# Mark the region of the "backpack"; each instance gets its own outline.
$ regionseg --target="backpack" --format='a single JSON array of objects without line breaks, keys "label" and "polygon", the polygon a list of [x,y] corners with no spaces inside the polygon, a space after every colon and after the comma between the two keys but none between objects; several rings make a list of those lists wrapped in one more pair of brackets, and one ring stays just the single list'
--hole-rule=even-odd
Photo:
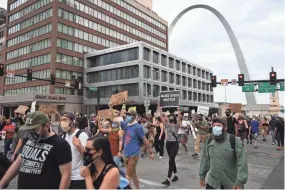
[{"label": "backpack", "polygon": [[[132,189],[129,184],[129,180],[127,180],[125,175],[118,167],[120,175],[120,180],[118,189]],[[114,167],[113,165],[109,166],[108,166],[103,173],[104,177],[108,171]]]},{"label": "backpack", "polygon": [[[1,151],[0,153],[0,179],[2,179],[2,178],[5,174],[7,170],[8,170],[12,163],[11,162]],[[2,188],[7,188],[9,184],[7,184],[7,185]]]},{"label": "backpack", "polygon": [[[88,135],[85,131],[85,130],[80,129],[75,135],[76,138],[80,138],[79,137],[82,132],[84,132]],[[64,133],[62,137],[63,138],[65,139],[66,135],[66,133]]]},{"label": "backpack", "polygon": [[[235,140],[236,140],[234,135],[230,134],[229,133],[230,137],[230,143],[231,147],[233,150],[235,155],[236,155],[235,148],[235,144],[236,144]],[[213,139],[214,138],[210,138],[207,143],[208,146],[210,143]]]}]

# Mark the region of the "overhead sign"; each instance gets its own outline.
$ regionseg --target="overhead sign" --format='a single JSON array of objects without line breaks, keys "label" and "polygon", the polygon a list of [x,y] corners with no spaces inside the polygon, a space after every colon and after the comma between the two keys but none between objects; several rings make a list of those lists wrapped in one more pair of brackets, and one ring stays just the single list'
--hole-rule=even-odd
[{"label": "overhead sign", "polygon": [[228,79],[221,79],[221,85],[226,86],[228,85]]},{"label": "overhead sign", "polygon": [[270,85],[270,83],[268,82],[259,82],[258,85],[258,92],[261,93],[265,93],[276,92],[276,85]]},{"label": "overhead sign", "polygon": [[277,84],[277,89],[281,90],[279,91],[284,91],[284,82],[281,82]]},{"label": "overhead sign", "polygon": [[160,107],[164,108],[169,107],[178,107],[180,102],[180,92],[179,90],[177,91],[161,91],[160,96]]},{"label": "overhead sign", "polygon": [[235,79],[232,79],[231,82],[232,85],[235,85],[239,82]]},{"label": "overhead sign", "polygon": [[198,106],[197,110],[197,114],[201,114],[205,116],[208,116],[209,112],[209,107],[203,106]]},{"label": "overhead sign", "polygon": [[128,99],[128,91],[123,91],[125,92],[121,92],[113,95],[112,94],[110,102],[114,105],[118,105],[126,103]]},{"label": "overhead sign", "polygon": [[246,85],[242,86],[242,92],[254,92],[255,91],[254,86],[254,84],[244,84]]},{"label": "overhead sign", "polygon": [[88,87],[89,89],[89,91],[97,91],[97,87]]}]

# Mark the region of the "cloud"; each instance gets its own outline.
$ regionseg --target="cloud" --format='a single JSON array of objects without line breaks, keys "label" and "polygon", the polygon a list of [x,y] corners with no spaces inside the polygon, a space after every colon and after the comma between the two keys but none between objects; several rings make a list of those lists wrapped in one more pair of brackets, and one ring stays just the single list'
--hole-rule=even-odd
[{"label": "cloud", "polygon": [[[167,20],[170,24],[177,14],[188,7],[197,4],[206,4],[215,8],[222,14],[229,23],[236,36],[239,43],[245,59],[251,78],[255,80],[262,79],[269,79],[269,73],[273,66],[278,73],[279,78],[283,78],[284,74],[284,18],[283,1],[274,1],[260,0],[256,1],[240,0],[231,1],[223,0],[177,0],[174,5],[172,0],[154,0],[154,11],[163,18]],[[186,13],[179,21],[176,25],[170,38],[170,46],[169,51],[190,61],[212,70],[218,79],[226,78],[231,79],[237,78],[239,71],[236,57],[228,36],[220,21],[211,12],[201,9],[197,9]],[[239,86],[227,86],[228,95],[227,98],[228,102],[246,103],[245,95]],[[220,102],[225,101],[225,92],[224,87],[217,87],[214,91],[215,101]],[[261,94],[255,93],[258,103],[269,103],[269,94]],[[281,105],[284,105],[284,92],[279,93]]]}]

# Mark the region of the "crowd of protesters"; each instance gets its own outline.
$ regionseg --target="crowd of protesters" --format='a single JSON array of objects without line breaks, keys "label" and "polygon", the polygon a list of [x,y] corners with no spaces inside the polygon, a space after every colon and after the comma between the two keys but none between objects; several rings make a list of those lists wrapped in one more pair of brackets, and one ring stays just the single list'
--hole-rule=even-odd
[{"label": "crowd of protesters", "polygon": [[[134,188],[139,189],[139,181],[138,174],[136,169],[139,159],[148,156],[153,161],[155,151],[159,160],[165,156],[165,149],[169,159],[168,172],[162,184],[167,186],[179,180],[175,158],[181,145],[185,151],[189,151],[188,142],[189,134],[195,139],[193,158],[199,158],[201,141],[204,145],[200,170],[200,184],[208,189],[215,188],[233,188],[242,189],[247,181],[248,174],[244,148],[245,144],[253,144],[257,149],[259,137],[266,142],[270,133],[273,145],[277,144],[276,150],[284,150],[284,118],[276,116],[268,117],[248,116],[233,114],[229,108],[225,111],[226,118],[216,116],[208,117],[201,114],[195,114],[181,113],[179,106],[175,112],[164,111],[158,106],[154,114],[149,114],[138,115],[135,110],[119,110],[113,111],[113,106],[109,103],[109,108],[113,114],[110,118],[104,118],[91,114],[89,118],[81,113],[72,113],[68,112],[60,114],[60,130],[59,135],[52,130],[50,117],[39,111],[26,115],[16,114],[15,118],[8,118],[0,117],[0,129],[4,143],[4,155],[13,163],[8,170],[2,173],[0,184],[0,188],[6,187],[13,178],[18,174],[18,188],[33,189],[59,189],[100,189],[123,189]],[[214,168],[223,163],[212,160],[226,160],[223,164],[224,170]],[[209,176],[207,183],[204,181],[208,172]],[[215,176],[217,172],[222,176]],[[228,150],[229,145],[233,151]]]}]

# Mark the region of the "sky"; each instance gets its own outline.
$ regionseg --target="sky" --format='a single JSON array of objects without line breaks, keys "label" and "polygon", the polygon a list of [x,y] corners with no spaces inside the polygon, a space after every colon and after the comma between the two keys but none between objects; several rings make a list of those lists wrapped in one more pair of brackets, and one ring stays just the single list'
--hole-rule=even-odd
[{"label": "sky", "polygon": [[[223,15],[230,25],[238,41],[244,56],[251,79],[252,80],[269,80],[269,74],[272,66],[277,73],[277,78],[284,78],[284,1],[280,0],[174,0],[153,0],[153,10],[170,24],[180,12],[190,6],[198,4],[203,4],[211,6],[217,10]],[[240,72],[235,54],[228,36],[222,24],[216,16],[208,10],[202,9],[194,9],[183,15],[176,25],[169,39],[169,51],[174,54],[213,71],[219,81],[223,79],[235,80]],[[246,104],[245,96],[240,86],[230,84],[226,87],[218,85],[214,90],[214,98],[215,102],[220,102],[239,103]],[[269,104],[269,94],[264,94],[254,93],[258,104]],[[284,92],[279,92],[280,102],[284,106]]]},{"label": "sky", "polygon": [[[269,79],[269,74],[272,66],[277,73],[278,78],[284,78],[284,25],[285,21],[284,8],[284,1],[280,0],[174,0],[153,0],[153,10],[170,25],[172,21],[181,11],[190,6],[198,4],[205,4],[211,6],[217,10],[223,15],[230,25],[238,41],[244,56],[251,79],[254,80]],[[223,26],[214,14],[204,9],[194,9],[185,14],[178,22],[175,27],[169,40],[169,51],[174,54],[189,61],[212,70],[218,81],[222,79],[237,79],[238,74],[240,73],[234,51],[228,36]],[[226,87],[218,85],[214,90],[214,98],[215,102],[241,103],[246,104],[245,95],[239,86],[230,84]],[[258,104],[269,104],[269,94],[254,93]],[[280,102],[284,107],[284,92],[279,92]],[[0,7],[6,8],[7,0],[0,0]]]}]

